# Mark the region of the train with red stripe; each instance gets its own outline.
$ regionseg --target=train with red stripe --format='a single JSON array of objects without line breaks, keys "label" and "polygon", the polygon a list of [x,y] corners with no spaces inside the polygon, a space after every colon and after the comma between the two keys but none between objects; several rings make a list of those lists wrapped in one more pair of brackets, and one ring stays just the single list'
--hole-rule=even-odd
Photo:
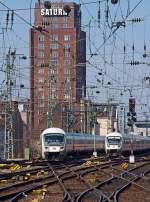
[{"label": "train with red stripe", "polygon": [[106,154],[110,154],[114,153],[118,154],[121,153],[123,154],[132,152],[131,151],[131,150],[135,153],[148,152],[150,149],[150,137],[146,136],[142,136],[138,135],[135,133],[131,132],[127,134],[122,134],[117,132],[113,132],[108,134],[107,134],[105,138],[105,150]]},{"label": "train with red stripe", "polygon": [[57,128],[46,128],[41,135],[42,156],[43,159],[62,159],[68,156],[68,155],[86,153],[92,154],[94,150],[94,149],[98,152],[104,151],[105,143],[105,137],[103,136],[95,135],[80,133],[71,132],[67,133],[62,130],[63,129]]}]

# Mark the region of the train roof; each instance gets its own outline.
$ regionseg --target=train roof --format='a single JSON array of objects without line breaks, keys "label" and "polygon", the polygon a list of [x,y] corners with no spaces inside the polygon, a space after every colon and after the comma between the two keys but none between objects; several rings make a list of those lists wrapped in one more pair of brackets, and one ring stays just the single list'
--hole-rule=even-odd
[{"label": "train roof", "polygon": [[114,132],[107,134],[106,137],[111,136],[109,137],[114,136],[118,136],[122,137],[122,134],[118,132]]},{"label": "train roof", "polygon": [[150,137],[146,136],[145,138],[145,136],[141,136],[135,133],[123,134],[122,134],[118,132],[113,132],[106,135],[106,137],[107,137],[111,136],[109,137],[115,136],[119,136],[123,138],[124,139],[132,138],[133,136],[134,139],[141,140],[146,140],[150,141]]},{"label": "train roof", "polygon": [[[94,138],[94,135],[89,133],[83,133],[71,132],[67,132],[66,135],[79,136],[93,136]],[[96,137],[100,136],[98,137],[105,137],[101,135],[95,135]]]},{"label": "train roof", "polygon": [[63,130],[59,128],[48,128],[44,130],[41,135],[43,135],[49,133],[56,133],[65,134],[64,130]]}]

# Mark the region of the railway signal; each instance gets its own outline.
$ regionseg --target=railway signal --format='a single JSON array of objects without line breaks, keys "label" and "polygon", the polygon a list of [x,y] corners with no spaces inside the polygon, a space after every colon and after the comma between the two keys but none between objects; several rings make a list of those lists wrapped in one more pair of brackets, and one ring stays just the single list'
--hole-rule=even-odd
[{"label": "railway signal", "polygon": [[133,125],[135,121],[136,123],[136,119],[135,104],[135,98],[130,98],[129,101],[129,112],[127,114],[128,118],[127,125],[133,128]]}]

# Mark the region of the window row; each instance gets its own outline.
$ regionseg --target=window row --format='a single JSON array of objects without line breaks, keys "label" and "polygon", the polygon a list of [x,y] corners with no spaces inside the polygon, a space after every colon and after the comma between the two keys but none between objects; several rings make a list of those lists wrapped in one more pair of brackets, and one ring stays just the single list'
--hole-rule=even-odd
[{"label": "window row", "polygon": [[41,23],[42,27],[46,28],[48,26],[52,29],[60,29],[61,28],[62,29],[73,28],[73,24],[69,24],[65,23],[61,24],[55,24],[57,23],[53,24],[50,22],[43,22]]},{"label": "window row", "polygon": [[[51,35],[50,36],[50,40],[53,41],[58,41],[59,38],[58,35],[53,35],[55,34]],[[70,41],[71,39],[71,35],[67,34],[69,35],[64,35],[63,38],[64,41]],[[62,36],[61,35],[61,37],[62,37]]]},{"label": "window row", "polygon": [[[59,38],[58,35],[53,34],[51,35],[50,36],[50,40],[53,41],[58,41]],[[64,41],[70,41],[71,39],[71,35],[67,34],[69,35],[64,35],[63,38]],[[38,36],[39,42],[44,42],[45,38],[45,36],[44,35],[40,35]],[[40,46],[40,45],[39,44],[39,46]]]},{"label": "window row", "polygon": [[[51,50],[55,50],[59,48],[59,44],[57,43],[52,43],[51,45],[50,43],[50,48]],[[71,45],[69,44],[64,44],[63,47],[65,51],[68,50],[70,52]],[[62,47],[62,46],[61,45],[61,47]]]},{"label": "window row", "polygon": [[[39,64],[38,66],[40,69],[38,71],[39,74],[44,74],[44,68],[47,67],[58,66],[59,64],[58,57],[51,57],[50,60],[49,64]],[[66,53],[65,55],[64,66],[65,68],[71,65],[71,60],[67,58],[70,58],[70,54]]]}]

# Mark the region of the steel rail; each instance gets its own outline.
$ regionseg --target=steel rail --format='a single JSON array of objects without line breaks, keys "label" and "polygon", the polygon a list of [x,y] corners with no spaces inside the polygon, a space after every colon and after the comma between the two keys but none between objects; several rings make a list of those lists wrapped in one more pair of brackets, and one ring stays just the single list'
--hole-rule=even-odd
[{"label": "steel rail", "polygon": [[[147,188],[136,183],[134,182],[140,179],[144,176],[145,176],[145,175],[148,171],[146,171],[144,173],[143,172],[141,176],[136,176],[136,177],[132,182],[128,182],[125,186],[118,190],[116,192],[114,196],[114,202],[118,202],[119,197],[119,193],[120,194],[132,184],[137,186],[145,190],[146,191],[150,192],[150,189],[147,189]],[[149,169],[149,173],[150,171]]]},{"label": "steel rail", "polygon": [[[49,185],[53,183],[55,183],[59,180],[56,179],[54,180],[52,180],[47,182],[43,182],[37,185],[33,185],[29,187],[25,188],[23,188],[23,190],[15,192],[13,196],[13,194],[11,195],[12,194],[8,195],[10,194],[3,196],[6,198],[11,198],[10,202],[11,201],[17,201],[18,198],[25,196],[25,194],[30,192],[34,189],[38,188],[44,185]],[[59,177],[62,177],[62,181],[64,179],[66,174],[68,175],[70,171],[66,171],[68,172],[65,172],[61,174],[59,174]],[[78,168],[75,170],[76,172],[80,171],[81,173],[81,169],[83,171],[87,169],[89,169],[89,167],[87,168]],[[68,201],[71,200],[67,198],[68,196],[67,192],[64,197],[64,201]],[[109,162],[105,163],[104,163],[99,166],[101,166],[105,167],[107,164],[107,166],[111,163]],[[66,180],[68,177],[69,176],[66,176]],[[94,166],[93,165],[91,166],[90,167],[90,168]],[[78,163],[77,164],[78,166]]]},{"label": "steel rail", "polygon": [[[95,186],[96,189],[101,187],[102,185],[107,184],[107,183],[112,181],[113,180],[117,179],[121,179],[125,181],[125,179],[128,183],[122,187],[120,188],[123,189],[124,189],[135,181],[139,179],[139,176],[136,175],[132,173],[130,173],[131,171],[139,169],[144,166],[148,164],[146,162],[146,164],[138,166],[138,167],[131,169],[130,168],[130,172],[127,173],[132,174],[130,175],[134,176],[134,180],[133,178],[131,182],[131,179],[130,181],[122,177],[115,175],[111,178]],[[112,199],[116,197],[116,193],[114,190],[109,196],[101,198],[101,201],[108,201]],[[88,189],[90,190],[86,190],[79,195],[81,196],[79,196],[77,201],[79,201],[77,202],[81,201],[81,198],[88,193],[88,192],[94,190],[92,189]],[[148,191],[150,190],[145,189]],[[108,199],[109,197],[109,200]]]}]

